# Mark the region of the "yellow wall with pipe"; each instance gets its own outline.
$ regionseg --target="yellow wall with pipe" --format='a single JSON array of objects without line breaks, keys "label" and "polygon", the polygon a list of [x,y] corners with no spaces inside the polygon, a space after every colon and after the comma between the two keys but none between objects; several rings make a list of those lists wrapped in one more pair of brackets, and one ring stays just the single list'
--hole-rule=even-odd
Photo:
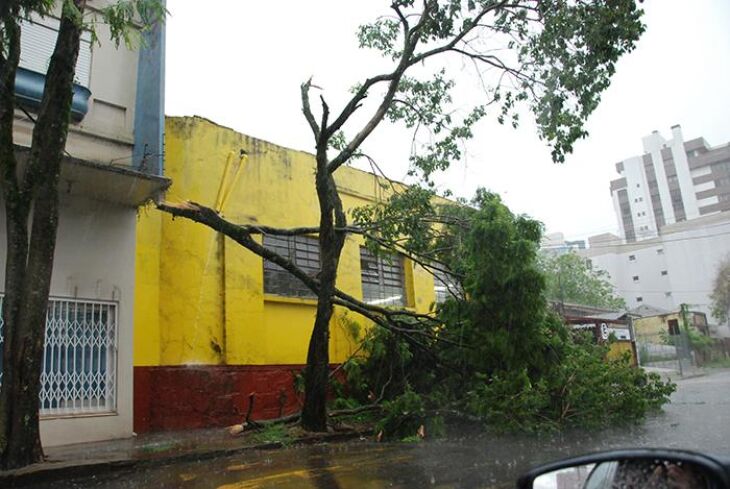
[{"label": "yellow wall with pipe", "polygon": [[[206,227],[181,218],[173,219],[151,207],[140,211],[137,241],[135,316],[135,366],[203,364],[255,365],[304,364],[315,311],[314,300],[270,296],[263,293],[263,264],[261,258]],[[318,222],[318,205],[313,181],[314,157],[310,154],[285,148],[241,134],[198,117],[167,118],[165,173],[173,182],[165,198],[171,202],[193,201],[218,208],[225,217],[234,222],[286,227],[315,226]],[[344,166],[337,172],[336,180],[347,209],[385,199],[389,191],[375,175]],[[337,308],[331,326],[330,359],[334,364],[344,361],[356,348],[350,333],[353,320],[365,328],[366,322],[356,314]],[[405,259],[405,278],[410,306],[417,311],[426,313],[435,299],[433,278],[429,273]],[[338,288],[361,299],[359,237],[349,236],[345,245],[338,271]]]}]

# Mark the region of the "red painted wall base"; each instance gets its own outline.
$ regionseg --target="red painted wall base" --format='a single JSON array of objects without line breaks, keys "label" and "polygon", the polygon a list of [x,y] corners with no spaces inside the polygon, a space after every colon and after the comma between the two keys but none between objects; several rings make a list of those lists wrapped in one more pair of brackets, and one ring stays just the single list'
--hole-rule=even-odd
[{"label": "red painted wall base", "polygon": [[270,419],[296,412],[301,409],[302,397],[294,391],[294,377],[303,370],[304,365],[226,366],[197,365],[191,366],[134,367],[134,431],[139,433],[229,426],[243,421],[247,413],[250,393],[255,393],[255,398],[252,419]]}]

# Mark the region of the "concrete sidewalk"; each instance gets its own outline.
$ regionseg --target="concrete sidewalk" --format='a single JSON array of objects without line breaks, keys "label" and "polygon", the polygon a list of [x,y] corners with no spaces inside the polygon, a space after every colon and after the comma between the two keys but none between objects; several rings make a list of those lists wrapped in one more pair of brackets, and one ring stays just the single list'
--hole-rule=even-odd
[{"label": "concrete sidewalk", "polygon": [[[265,443],[256,443],[248,436],[231,436],[225,428],[149,434],[126,439],[45,448],[46,461],[11,471],[0,471],[0,487],[21,487],[25,485],[42,483],[47,481],[102,474],[121,469],[180,461],[200,460],[226,456],[247,450],[269,450],[283,447],[281,442]],[[291,440],[293,444],[308,444],[351,440],[365,435],[365,433],[350,431],[317,434],[309,433]]]}]

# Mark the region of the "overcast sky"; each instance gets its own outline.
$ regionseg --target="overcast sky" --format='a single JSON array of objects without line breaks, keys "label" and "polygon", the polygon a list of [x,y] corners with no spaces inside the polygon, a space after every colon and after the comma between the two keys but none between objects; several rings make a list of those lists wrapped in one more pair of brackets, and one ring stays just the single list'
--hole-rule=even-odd
[{"label": "overcast sky", "polygon": [[[442,188],[452,188],[457,195],[469,197],[479,185],[499,193],[514,212],[528,214],[544,222],[549,232],[563,231],[569,239],[618,230],[609,191],[609,180],[616,178],[614,163],[642,152],[641,137],[656,129],[669,139],[671,126],[680,123],[686,140],[703,135],[712,146],[730,142],[730,0],[647,0],[644,5],[647,29],[635,50],[619,62],[613,81],[588,123],[589,137],[576,145],[575,151],[562,166],[551,163],[549,148],[537,138],[534,125],[527,121],[516,130],[498,125],[493,118],[478,125],[475,139],[467,144],[467,160],[437,179]],[[388,1],[360,0],[265,1],[209,0],[204,3],[182,0],[168,0],[166,114],[171,115],[200,115],[237,131],[284,146],[313,152],[312,136],[300,110],[299,85],[311,76],[335,111],[353,84],[384,66],[378,58],[357,48],[356,27],[388,11]],[[367,143],[363,149],[377,160],[391,178],[402,179],[407,169],[409,135],[384,123]],[[460,80],[459,101],[477,103],[479,94],[466,66],[448,66]]]}]

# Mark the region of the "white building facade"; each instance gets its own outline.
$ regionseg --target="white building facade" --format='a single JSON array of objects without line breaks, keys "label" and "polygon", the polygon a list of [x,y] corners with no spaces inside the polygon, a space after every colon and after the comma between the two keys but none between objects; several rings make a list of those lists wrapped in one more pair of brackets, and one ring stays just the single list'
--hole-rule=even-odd
[{"label": "white building facade", "polygon": [[[59,183],[60,207],[58,233],[47,318],[45,356],[41,378],[41,439],[45,446],[101,440],[131,436],[133,415],[133,310],[137,208],[164,190],[169,183],[162,175],[164,111],[164,26],[160,25],[145,34],[147,42],[138,50],[129,50],[110,41],[108,29],[100,25],[98,29],[99,44],[92,44],[90,38],[83,39],[77,66],[71,124]],[[16,97],[23,110],[16,110],[14,137],[18,159],[21,165],[27,156],[32,134],[34,113],[41,100],[49,58],[53,51],[59,22],[58,17],[50,16],[24,22],[21,31],[21,59],[16,82]],[[0,284],[4,283],[6,247],[4,203],[0,203]],[[110,2],[98,0],[88,2],[87,11],[91,13]]]},{"label": "white building facade", "polygon": [[615,165],[621,178],[612,181],[610,187],[621,238],[628,243],[657,237],[664,226],[730,210],[730,144],[711,148],[702,137],[685,142],[679,125],[672,128],[672,139],[666,140],[656,131],[643,138],[644,155],[631,157]]},{"label": "white building facade", "polygon": [[624,298],[629,309],[643,305],[647,305],[675,312],[681,304],[689,304],[692,310],[704,312],[712,324],[710,297],[713,282],[721,261],[730,255],[730,213],[723,212],[663,226],[659,236],[630,243],[623,242],[616,236],[604,235],[589,239],[590,247],[580,254],[590,260],[593,267],[607,271],[618,295]]}]

